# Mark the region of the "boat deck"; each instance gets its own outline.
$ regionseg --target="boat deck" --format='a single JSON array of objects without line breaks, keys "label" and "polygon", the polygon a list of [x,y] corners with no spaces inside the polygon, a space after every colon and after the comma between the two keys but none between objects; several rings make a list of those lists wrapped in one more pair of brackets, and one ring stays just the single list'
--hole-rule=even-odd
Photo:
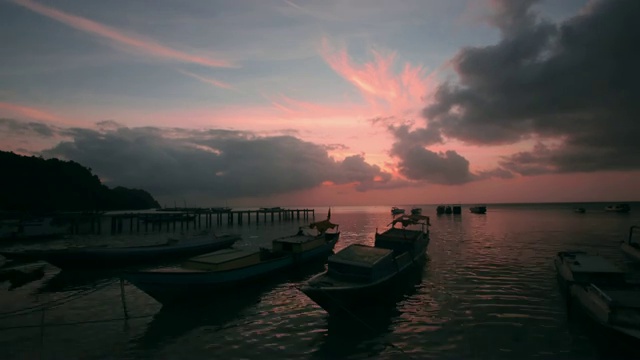
[{"label": "boat deck", "polygon": [[392,240],[414,240],[418,238],[423,234],[421,230],[408,229],[390,228],[384,232],[377,235],[379,237],[383,237]]},{"label": "boat deck", "polygon": [[342,250],[329,258],[329,263],[334,262],[346,263],[368,267],[371,267],[378,262],[392,254],[392,250],[381,248],[377,248],[369,246],[357,244],[354,244]]},{"label": "boat deck", "polygon": [[565,262],[567,263],[571,271],[575,273],[624,273],[622,270],[606,259],[600,256],[585,254],[576,254],[570,258],[565,258]]}]

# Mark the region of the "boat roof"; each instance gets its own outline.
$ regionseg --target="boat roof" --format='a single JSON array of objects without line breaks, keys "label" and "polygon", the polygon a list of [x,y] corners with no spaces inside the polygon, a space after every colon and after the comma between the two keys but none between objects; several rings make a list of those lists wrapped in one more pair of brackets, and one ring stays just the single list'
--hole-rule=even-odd
[{"label": "boat roof", "polygon": [[392,256],[393,251],[388,249],[380,248],[358,244],[353,244],[343,249],[329,258],[329,262],[336,262],[349,264],[363,266],[371,266],[375,264],[379,261],[389,256]]},{"label": "boat roof", "polygon": [[608,260],[598,255],[582,254],[575,254],[573,259],[568,259],[566,260],[572,272],[595,273],[623,273],[623,271]]},{"label": "boat roof", "polygon": [[298,244],[305,243],[316,239],[316,237],[306,234],[302,234],[304,235],[295,235],[274,239],[273,242],[287,243],[291,243]]},{"label": "boat roof", "polygon": [[260,251],[254,250],[236,249],[230,248],[232,249],[225,249],[197,256],[192,258],[187,261],[192,262],[197,262],[213,264],[218,264],[241,258],[250,256]]}]

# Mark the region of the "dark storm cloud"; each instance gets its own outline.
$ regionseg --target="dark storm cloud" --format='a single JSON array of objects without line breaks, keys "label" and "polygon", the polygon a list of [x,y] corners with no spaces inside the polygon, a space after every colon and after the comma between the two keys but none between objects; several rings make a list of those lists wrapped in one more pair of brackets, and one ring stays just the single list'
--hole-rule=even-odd
[{"label": "dark storm cloud", "polygon": [[[496,12],[490,21],[501,30],[502,38],[496,45],[482,47],[470,47],[460,50],[450,62],[458,77],[458,82],[443,83],[436,93],[434,102],[423,111],[429,127],[405,133],[395,130],[399,147],[429,145],[442,140],[441,136],[461,140],[469,144],[490,146],[515,143],[524,139],[535,138],[550,145],[539,145],[530,151],[514,154],[503,159],[501,170],[527,175],[554,172],[566,172],[640,169],[640,143],[636,136],[640,131],[640,49],[637,44],[640,37],[640,0],[592,1],[577,15],[559,24],[554,24],[539,18],[530,7],[536,1],[496,1]],[[414,163],[401,157],[406,164]]]},{"label": "dark storm cloud", "polygon": [[63,142],[42,154],[74,160],[89,167],[109,184],[143,188],[158,196],[172,196],[200,194],[225,198],[244,196],[262,196],[312,188],[326,181],[341,184],[358,182],[357,188],[362,191],[388,185],[391,176],[376,166],[367,164],[361,156],[350,157],[340,162],[331,158],[324,147],[289,136],[260,137],[248,132],[221,130],[195,131],[175,128],[167,129],[150,127],[138,128],[116,127],[109,123],[108,130],[68,129],[67,134],[72,137],[72,141]]},{"label": "dark storm cloud", "polygon": [[469,170],[469,161],[454,151],[449,151],[437,153],[426,149],[420,145],[408,146],[404,144],[396,143],[392,149],[391,154],[399,158],[398,171],[407,178],[413,180],[423,180],[431,183],[442,184],[462,184],[476,179],[476,175],[471,174]]},{"label": "dark storm cloud", "polygon": [[21,121],[12,119],[0,118],[0,133],[16,135],[27,135],[31,136],[33,135],[41,137],[48,138],[53,137],[57,133],[58,129],[56,128],[42,123]]}]

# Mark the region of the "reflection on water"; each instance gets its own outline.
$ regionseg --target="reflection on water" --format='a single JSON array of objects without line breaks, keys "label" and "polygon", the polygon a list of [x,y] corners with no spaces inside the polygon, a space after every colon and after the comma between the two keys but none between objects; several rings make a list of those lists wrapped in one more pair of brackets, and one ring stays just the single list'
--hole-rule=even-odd
[{"label": "reflection on water", "polygon": [[42,294],[48,293],[86,290],[101,286],[113,281],[119,277],[119,270],[93,270],[89,271],[75,270],[62,270],[55,275],[47,280],[43,281],[42,285],[37,291]]},{"label": "reflection on water", "polygon": [[411,268],[395,282],[394,287],[381,299],[372,299],[371,305],[355,309],[351,309],[347,312],[339,315],[326,315],[327,327],[326,335],[318,349],[313,355],[320,358],[329,358],[362,357],[366,358],[378,355],[389,348],[399,349],[384,336],[393,330],[392,324],[394,319],[402,315],[403,310],[399,303],[411,298],[416,292],[418,286],[422,282],[426,260]]},{"label": "reflection on water", "polygon": [[[9,284],[0,290],[0,312],[10,312],[79,293],[88,295],[47,310],[45,323],[79,322],[72,326],[51,326],[42,331],[37,326],[42,319],[39,312],[18,317],[0,318],[0,327],[33,325],[37,327],[13,330],[0,330],[0,346],[3,359],[48,358],[276,358],[409,358],[494,359],[546,358],[585,359],[637,358],[611,342],[606,342],[600,330],[590,328],[578,313],[569,319],[555,277],[552,259],[559,250],[576,249],[597,253],[628,269],[640,270],[639,264],[631,267],[619,249],[619,243],[627,237],[629,226],[638,224],[640,211],[624,215],[603,213],[601,205],[586,206],[586,214],[574,214],[573,205],[515,206],[489,206],[486,215],[471,214],[464,207],[462,215],[435,216],[435,207],[422,206],[424,215],[430,215],[432,226],[428,260],[422,269],[398,284],[400,288],[371,307],[359,309],[356,317],[331,317],[297,289],[304,280],[326,268],[323,262],[307,272],[290,272],[233,293],[215,294],[178,307],[165,308],[131,285],[125,286],[129,313],[140,318],[128,320],[126,330],[123,321],[80,324],[84,321],[121,318],[122,310],[119,285],[115,282],[101,289],[103,281],[113,281],[117,276],[101,273],[64,273],[52,267],[46,267],[44,277],[7,292]],[[339,224],[342,234],[335,251],[354,243],[372,244],[376,228],[382,231],[389,222],[389,207],[333,207],[331,220]],[[223,230],[242,233],[243,239],[235,246],[245,248],[268,247],[272,238],[292,233],[305,221],[239,226]],[[153,234],[66,240],[93,244],[111,241],[122,243],[157,243],[165,240],[167,233]],[[324,216],[327,208],[315,210]],[[85,290],[101,288],[92,294]]]}]

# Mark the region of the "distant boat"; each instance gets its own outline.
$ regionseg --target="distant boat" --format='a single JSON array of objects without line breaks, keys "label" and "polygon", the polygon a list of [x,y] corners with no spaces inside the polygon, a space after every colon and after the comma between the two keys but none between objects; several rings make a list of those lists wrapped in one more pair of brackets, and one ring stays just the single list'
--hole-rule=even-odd
[{"label": "distant boat", "polygon": [[574,208],[574,212],[577,213],[585,213],[586,211],[586,209],[582,207],[576,207],[578,208]]},{"label": "distant boat", "polygon": [[438,207],[437,205],[436,212],[439,216],[440,215],[445,213],[445,206],[443,205],[439,205]]},{"label": "distant boat", "polygon": [[406,209],[399,208],[394,206],[394,207],[391,208],[391,214],[394,215],[404,214],[405,210]]},{"label": "distant boat", "polygon": [[44,261],[62,269],[95,268],[116,268],[168,261],[178,260],[205,253],[229,247],[239,240],[240,235],[224,235],[201,238],[183,242],[171,239],[167,243],[155,245],[131,247],[93,247],[44,250],[27,250],[18,252],[0,251],[0,255],[10,259],[23,260]]},{"label": "distant boat", "polygon": [[5,220],[3,225],[0,225],[0,237],[8,237],[22,239],[48,238],[61,237],[69,232],[69,225],[57,224],[53,217],[40,217],[21,220]]},{"label": "distant boat", "polygon": [[259,209],[259,211],[264,212],[275,212],[285,210],[281,207],[263,207]]},{"label": "distant boat", "polygon": [[640,227],[636,226],[631,226],[629,232],[629,236],[627,242],[622,242],[621,246],[621,250],[628,256],[634,260],[640,263],[640,246],[637,242],[633,241],[633,233],[634,229],[640,228]]},{"label": "distant boat", "polygon": [[487,210],[486,206],[472,206],[474,207],[470,207],[470,209],[469,209],[471,213],[480,214],[485,214]]},{"label": "distant boat", "polygon": [[605,207],[605,211],[609,212],[626,213],[630,212],[630,206],[627,204],[616,204],[614,205],[610,205]]},{"label": "distant boat", "polygon": [[452,207],[448,205],[445,208],[445,214],[452,214]]},{"label": "distant boat", "polygon": [[[329,258],[328,263],[328,270],[313,277],[302,286],[301,291],[329,313],[337,313],[350,310],[362,305],[366,305],[386,295],[388,291],[394,284],[397,278],[415,264],[424,259],[429,241],[429,218],[421,215],[403,215],[393,220],[389,229],[382,233],[375,233],[375,246],[352,244]],[[401,224],[403,228],[396,228],[395,224]]]},{"label": "distant boat", "polygon": [[331,253],[339,237],[340,232],[333,232],[314,235],[302,233],[272,240],[272,249],[249,250],[233,249],[222,250],[194,257],[185,262],[181,267],[146,271],[128,272],[123,275],[125,279],[161,303],[168,304],[182,299],[193,298],[204,295],[223,288],[236,286],[258,280],[276,272],[302,265],[327,256]]},{"label": "distant boat", "polygon": [[411,209],[411,214],[414,215],[421,215],[422,213],[422,208],[421,208],[416,207]]},{"label": "distant boat", "polygon": [[214,207],[209,209],[211,210],[209,211],[216,213],[226,213],[231,211],[233,209],[229,207]]},{"label": "distant boat", "polygon": [[452,208],[452,213],[457,215],[462,213],[462,209],[461,205],[453,205]]}]

